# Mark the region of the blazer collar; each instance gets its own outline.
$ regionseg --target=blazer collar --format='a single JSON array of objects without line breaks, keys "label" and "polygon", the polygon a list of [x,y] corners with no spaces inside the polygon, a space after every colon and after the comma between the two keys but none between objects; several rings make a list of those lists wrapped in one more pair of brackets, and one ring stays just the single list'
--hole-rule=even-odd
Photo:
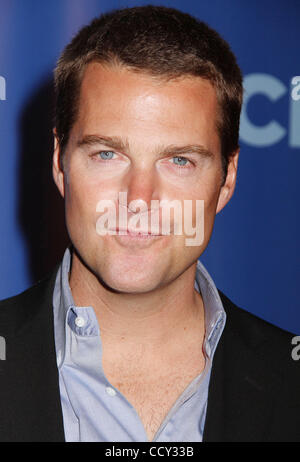
[{"label": "blazer collar", "polygon": [[244,324],[238,320],[239,314],[245,312],[234,305],[220,292],[221,297],[227,316],[227,323],[215,354],[209,388],[207,412],[203,441],[208,442],[244,442],[263,441],[272,410],[274,401],[281,385],[281,379],[270,369],[264,355],[259,354],[259,349],[266,340],[261,330],[248,322]]}]

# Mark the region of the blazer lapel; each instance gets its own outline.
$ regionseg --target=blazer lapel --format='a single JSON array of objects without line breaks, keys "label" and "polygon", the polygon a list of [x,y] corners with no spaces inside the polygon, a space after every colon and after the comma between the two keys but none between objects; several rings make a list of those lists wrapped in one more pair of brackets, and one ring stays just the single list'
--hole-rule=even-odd
[{"label": "blazer lapel", "polygon": [[64,435],[62,414],[59,389],[58,372],[56,364],[53,318],[52,296],[56,273],[55,270],[51,279],[15,298],[7,308],[10,312],[9,319],[15,318],[14,326],[6,326],[5,338],[6,342],[6,360],[0,362],[0,387],[1,391],[0,410],[0,441],[31,441],[35,442],[64,441]]},{"label": "blazer lapel", "polygon": [[[242,325],[235,324],[235,311],[240,308],[228,306],[227,300],[222,299],[227,316],[226,325],[215,353],[209,390],[207,413],[203,441],[250,442],[261,441],[265,439],[274,400],[280,388],[281,379],[270,370],[264,355],[259,354],[257,347],[265,341],[259,332],[251,331],[244,332]],[[263,351],[267,352],[268,348],[263,347]]]}]

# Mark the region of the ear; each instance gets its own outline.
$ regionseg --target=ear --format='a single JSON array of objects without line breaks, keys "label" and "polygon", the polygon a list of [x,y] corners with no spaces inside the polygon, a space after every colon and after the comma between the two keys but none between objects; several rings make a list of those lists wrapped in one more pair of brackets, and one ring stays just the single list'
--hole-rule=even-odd
[{"label": "ear", "polygon": [[54,137],[54,148],[52,166],[52,172],[54,181],[63,198],[65,193],[64,188],[64,173],[62,164],[61,153],[60,147],[55,127],[53,131]]},{"label": "ear", "polygon": [[231,157],[230,155],[228,165],[227,175],[225,181],[225,182],[221,188],[217,205],[216,214],[220,212],[230,200],[234,192],[235,187],[236,183],[237,174],[237,170],[239,154],[240,149],[236,150]]}]

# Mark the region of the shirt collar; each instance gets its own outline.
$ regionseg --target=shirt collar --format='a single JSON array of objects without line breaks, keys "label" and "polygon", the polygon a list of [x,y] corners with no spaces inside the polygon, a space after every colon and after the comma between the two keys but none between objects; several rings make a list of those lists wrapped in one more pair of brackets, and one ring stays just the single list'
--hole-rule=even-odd
[{"label": "shirt collar", "polygon": [[[67,248],[57,274],[53,296],[54,318],[55,343],[56,347],[58,365],[60,366],[63,362],[65,350],[66,334],[66,330],[69,326],[76,334],[82,334],[82,328],[76,325],[74,321],[80,309],[82,315],[88,320],[88,326],[87,335],[97,335],[99,331],[97,320],[92,307],[76,307],[74,302],[69,283],[69,274],[71,263],[71,250]],[[197,265],[194,286],[197,291],[201,293],[204,305],[205,319],[205,339],[204,344],[206,353],[208,357],[212,357],[225,325],[226,319],[226,315],[217,289],[212,279],[202,263],[198,260]]]},{"label": "shirt collar", "polygon": [[194,286],[197,291],[201,293],[203,301],[205,317],[205,341],[204,341],[206,352],[209,357],[212,357],[225,326],[226,318],[226,314],[217,288],[208,272],[202,263],[198,259]]}]

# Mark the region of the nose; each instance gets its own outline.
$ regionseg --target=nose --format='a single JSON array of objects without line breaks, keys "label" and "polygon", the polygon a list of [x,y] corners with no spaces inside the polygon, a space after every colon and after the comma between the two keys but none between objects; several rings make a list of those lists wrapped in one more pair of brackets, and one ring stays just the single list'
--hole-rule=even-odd
[{"label": "nose", "polygon": [[151,210],[151,200],[159,200],[159,181],[154,167],[144,168],[132,167],[123,182],[122,187],[122,192],[127,192],[127,204],[129,212],[138,213],[142,213]]}]

